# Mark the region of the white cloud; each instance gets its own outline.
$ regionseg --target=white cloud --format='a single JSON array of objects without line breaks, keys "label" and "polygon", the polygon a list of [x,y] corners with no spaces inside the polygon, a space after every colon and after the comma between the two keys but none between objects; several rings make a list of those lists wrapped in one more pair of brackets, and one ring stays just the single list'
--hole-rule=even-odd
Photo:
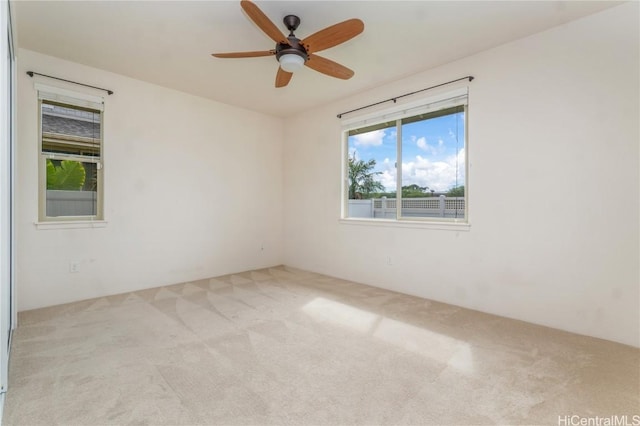
[{"label": "white cloud", "polygon": [[430,156],[435,156],[442,153],[445,150],[444,141],[441,139],[438,140],[437,146],[434,146],[428,143],[425,137],[421,137],[416,139],[414,135],[410,139],[415,142],[417,147],[423,151],[427,152]]},{"label": "white cloud", "polygon": [[378,146],[382,145],[385,134],[385,129],[381,129],[370,132],[351,136],[354,140],[354,146]]},{"label": "white cloud", "polygon": [[432,161],[419,155],[413,160],[402,163],[403,177],[402,186],[413,184],[421,186],[426,186],[438,192],[444,192],[450,189],[456,185],[456,174],[457,176],[457,185],[463,185],[465,172],[464,161],[464,149],[461,149],[457,155],[453,155],[441,161]]},{"label": "white cloud", "polygon": [[[402,163],[403,176],[402,183],[403,186],[414,184],[432,189],[437,192],[445,192],[457,185],[464,185],[465,167],[465,152],[462,148],[457,155],[452,155],[440,161],[432,161],[425,157],[418,155],[413,159]],[[377,178],[382,184],[387,192],[392,192],[396,190],[397,174],[395,162],[387,158],[379,164],[378,171],[382,172]],[[456,173],[458,178],[456,183]]]},{"label": "white cloud", "polygon": [[395,162],[391,161],[389,158],[385,158],[383,162],[380,164],[380,168],[381,174],[377,176],[377,180],[381,182],[384,187],[386,192],[396,191],[396,175],[397,177]]}]

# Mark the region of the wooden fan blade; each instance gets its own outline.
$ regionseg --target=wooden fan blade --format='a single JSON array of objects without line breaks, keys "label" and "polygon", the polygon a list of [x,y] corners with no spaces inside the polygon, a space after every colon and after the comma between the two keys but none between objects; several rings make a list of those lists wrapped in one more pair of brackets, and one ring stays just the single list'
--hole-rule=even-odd
[{"label": "wooden fan blade", "polygon": [[211,55],[218,58],[243,58],[258,57],[275,55],[275,50],[268,51],[254,51],[242,52],[220,53],[215,53]]},{"label": "wooden fan blade", "polygon": [[312,53],[327,49],[347,41],[359,34],[364,30],[364,23],[358,19],[351,19],[346,21],[336,24],[319,31],[304,39],[302,43],[308,53]]},{"label": "wooden fan blade", "polygon": [[350,78],[354,75],[354,71],[333,61],[317,55],[311,54],[305,64],[308,67],[314,70],[327,75],[345,80]]},{"label": "wooden fan blade", "polygon": [[282,69],[279,66],[276,77],[275,86],[277,88],[286,86],[290,81],[293,75],[293,73],[287,72]]},{"label": "wooden fan blade", "polygon": [[256,25],[268,36],[277,43],[290,44],[287,38],[269,18],[252,2],[248,0],[241,0],[241,7]]}]

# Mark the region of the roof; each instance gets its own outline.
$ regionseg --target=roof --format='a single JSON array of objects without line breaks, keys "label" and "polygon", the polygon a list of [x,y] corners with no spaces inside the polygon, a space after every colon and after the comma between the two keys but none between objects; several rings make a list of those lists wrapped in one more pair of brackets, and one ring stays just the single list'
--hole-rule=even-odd
[{"label": "roof", "polygon": [[50,133],[67,135],[76,137],[96,139],[100,139],[100,121],[95,122],[82,118],[65,116],[58,110],[54,110],[54,114],[43,111],[42,118],[42,129],[43,133]]}]

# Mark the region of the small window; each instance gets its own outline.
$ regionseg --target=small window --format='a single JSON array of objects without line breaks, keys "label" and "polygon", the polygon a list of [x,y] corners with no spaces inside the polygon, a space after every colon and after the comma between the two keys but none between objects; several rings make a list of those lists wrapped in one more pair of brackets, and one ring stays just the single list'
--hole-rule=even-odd
[{"label": "small window", "polygon": [[40,221],[99,220],[103,219],[102,206],[102,130],[102,108],[79,99],[77,104],[68,98],[40,92],[40,158],[39,162],[40,176]]},{"label": "small window", "polygon": [[467,197],[467,134],[466,129],[467,97],[466,92],[462,95],[457,95],[403,110],[387,111],[361,122],[345,126],[346,152],[344,217],[350,218],[437,222],[454,222],[467,223],[468,212]]}]

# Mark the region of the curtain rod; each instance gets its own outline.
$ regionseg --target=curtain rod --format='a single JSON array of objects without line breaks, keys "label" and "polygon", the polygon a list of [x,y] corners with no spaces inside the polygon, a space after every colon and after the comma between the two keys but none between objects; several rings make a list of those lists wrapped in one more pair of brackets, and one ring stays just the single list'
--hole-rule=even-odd
[{"label": "curtain rod", "polygon": [[342,118],[343,115],[347,114],[368,108],[392,101],[396,103],[398,99],[412,95],[446,85],[456,82],[468,79],[469,83],[474,80],[474,76],[468,76],[453,80],[440,84],[408,93],[374,103],[358,108],[337,114],[337,118]]},{"label": "curtain rod", "polygon": [[27,71],[26,74],[32,77],[35,75],[37,75],[62,81],[79,85],[104,91],[105,91],[109,94],[107,95],[112,95],[114,92],[111,90],[106,89],[77,82],[52,76],[39,73],[31,71]]}]

